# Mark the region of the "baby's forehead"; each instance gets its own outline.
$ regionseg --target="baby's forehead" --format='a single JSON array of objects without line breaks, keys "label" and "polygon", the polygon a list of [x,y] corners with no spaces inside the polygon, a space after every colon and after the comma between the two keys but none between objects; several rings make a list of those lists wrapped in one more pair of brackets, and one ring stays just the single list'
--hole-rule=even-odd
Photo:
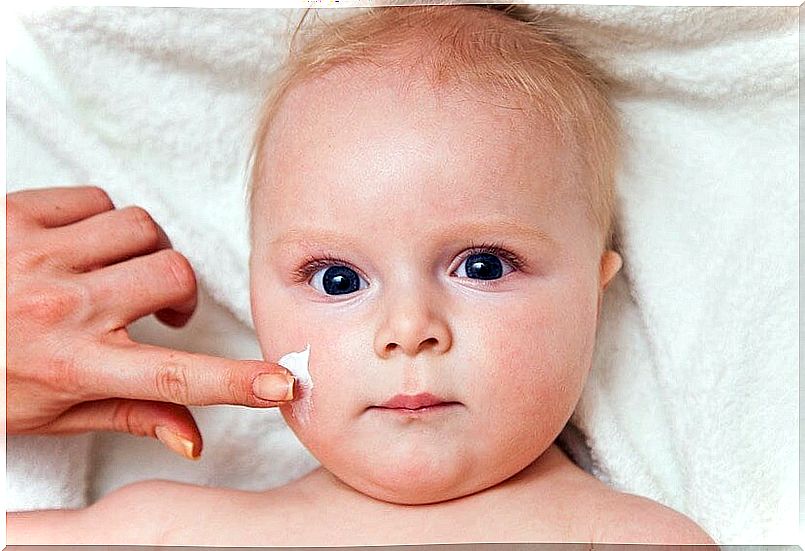
[{"label": "baby's forehead", "polygon": [[347,225],[363,233],[379,235],[378,228],[398,221],[403,234],[408,221],[415,220],[416,231],[407,231],[412,240],[422,227],[436,219],[450,227],[457,221],[492,216],[531,219],[543,209],[560,204],[557,194],[568,198],[567,174],[571,156],[546,126],[530,126],[514,111],[492,103],[493,99],[462,103],[465,94],[458,93],[438,99],[424,91],[398,95],[396,85],[363,87],[348,79],[342,88],[316,103],[323,89],[313,85],[291,101],[277,119],[278,126],[267,147],[269,169],[261,186],[266,191],[258,194],[265,225],[278,232],[305,219],[332,226]]},{"label": "baby's forehead", "polygon": [[[463,183],[451,194],[445,194],[439,199],[455,201],[471,192],[488,192],[476,197],[488,204],[497,196],[496,181],[517,179],[526,187],[533,181],[564,183],[578,174],[577,159],[550,122],[527,109],[521,96],[453,85],[436,89],[420,75],[400,73],[388,68],[354,67],[347,70],[332,72],[301,84],[290,91],[277,114],[273,131],[266,144],[266,165],[274,167],[266,173],[265,183],[274,198],[292,193],[301,199],[312,186],[329,188],[342,181],[338,194],[342,197],[365,195],[387,172],[410,173],[405,185],[414,194],[420,183],[414,175],[416,159],[428,159],[437,166],[442,178]],[[429,177],[429,191],[437,191],[437,181]],[[350,178],[362,184],[347,186],[344,180]]]},{"label": "baby's forehead", "polygon": [[[287,95],[276,116],[273,131],[266,144],[267,161],[288,168],[303,166],[313,155],[340,162],[338,156],[353,161],[370,155],[392,159],[408,151],[418,151],[422,156],[466,159],[469,163],[497,162],[501,171],[548,154],[553,161],[568,169],[574,156],[562,136],[547,119],[529,110],[523,105],[524,99],[516,94],[495,94],[489,91],[453,86],[436,90],[420,79],[414,82],[393,70],[372,68],[370,74],[357,78],[355,72],[326,75],[298,86]],[[541,166],[543,172],[549,167]]]},{"label": "baby's forehead", "polygon": [[[259,132],[252,190],[258,190],[269,183],[281,163],[290,163],[289,145],[309,155],[334,146],[348,155],[361,154],[345,146],[351,141],[400,141],[409,129],[445,126],[462,127],[462,132],[450,135],[457,143],[470,142],[477,137],[478,147],[448,153],[455,156],[503,155],[515,156],[527,148],[533,155],[558,150],[553,165],[582,185],[596,216],[606,211],[591,182],[599,175],[598,158],[604,170],[609,170],[609,142],[611,137],[608,108],[593,89],[591,68],[562,45],[541,34],[540,30],[497,11],[475,6],[429,6],[415,8],[388,8],[314,39],[291,64],[292,69]],[[389,116],[393,112],[406,111],[407,118]],[[597,128],[600,139],[593,137],[592,127]],[[354,129],[363,126],[363,135]]]},{"label": "baby's forehead", "polygon": [[516,92],[502,92],[471,83],[453,83],[437,85],[428,81],[421,71],[415,68],[403,72],[388,66],[352,66],[341,68],[299,83],[289,90],[278,111],[284,111],[286,122],[293,118],[307,118],[316,119],[322,114],[345,113],[344,122],[349,123],[359,110],[377,109],[381,118],[384,110],[404,110],[409,112],[412,118],[444,114],[470,122],[474,119],[490,119],[486,122],[505,121],[508,129],[513,132],[536,126],[547,127],[551,122],[530,107],[527,98]]},{"label": "baby's forehead", "polygon": [[[371,62],[353,61],[335,65],[327,71],[304,76],[290,86],[279,103],[272,126],[286,126],[285,131],[299,135],[299,127],[306,122],[320,125],[323,113],[337,121],[329,131],[334,133],[353,124],[357,115],[365,115],[367,110],[374,111],[378,124],[387,121],[386,110],[405,109],[413,123],[420,125],[443,124],[442,117],[467,124],[468,133],[473,125],[486,135],[498,132],[500,137],[508,138],[508,134],[528,134],[531,145],[540,145],[541,139],[532,134],[551,134],[551,140],[570,146],[575,142],[573,134],[560,129],[544,108],[553,101],[549,93],[538,99],[534,93],[530,96],[515,88],[496,87],[476,73],[468,74],[458,72],[450,78],[438,78],[428,63],[416,63],[401,56],[412,55],[423,46],[414,40],[382,53]],[[265,140],[267,145],[283,143],[279,136]],[[362,124],[369,122],[366,117],[361,117]],[[410,31],[416,37],[421,31]]]}]

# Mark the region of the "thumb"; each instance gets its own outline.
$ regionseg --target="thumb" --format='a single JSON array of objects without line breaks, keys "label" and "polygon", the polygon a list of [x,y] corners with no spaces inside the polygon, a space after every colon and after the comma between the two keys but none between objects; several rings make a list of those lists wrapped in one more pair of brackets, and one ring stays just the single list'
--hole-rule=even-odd
[{"label": "thumb", "polygon": [[203,443],[200,432],[192,415],[188,408],[182,405],[157,401],[112,398],[81,403],[69,409],[48,425],[42,428],[43,432],[54,434],[65,434],[92,431],[109,431],[129,433],[136,436],[146,436],[156,438],[174,452],[186,458],[194,460],[199,459]]}]

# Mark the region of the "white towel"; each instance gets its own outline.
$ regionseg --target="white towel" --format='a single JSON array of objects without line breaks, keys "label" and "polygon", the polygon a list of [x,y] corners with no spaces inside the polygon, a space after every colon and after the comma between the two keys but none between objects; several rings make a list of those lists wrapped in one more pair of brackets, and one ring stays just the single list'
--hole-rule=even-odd
[{"label": "white towel", "polygon": [[[617,99],[630,141],[625,169],[620,176],[620,231],[625,267],[608,291],[592,373],[572,421],[581,432],[565,431],[566,443],[594,474],[619,489],[653,498],[694,518],[721,544],[791,543],[797,539],[798,284],[797,8],[686,8],[564,5],[539,7],[563,20],[578,46],[623,83]],[[23,15],[19,46],[8,58],[8,180],[10,189],[91,182],[107,189],[118,207],[136,203],[149,210],[195,267],[204,291],[197,316],[185,330],[166,329],[151,318],[136,323],[133,332],[141,340],[236,357],[259,357],[249,315],[245,216],[242,201],[248,143],[265,74],[279,63],[297,12],[280,10],[111,8],[57,8]],[[201,463],[184,462],[154,442],[125,435],[102,435],[92,447],[90,437],[8,439],[9,509],[79,505],[132,480],[155,477],[255,489],[284,483],[317,465],[274,412],[223,406],[194,409],[206,443]],[[591,451],[584,460],[585,439]]]}]

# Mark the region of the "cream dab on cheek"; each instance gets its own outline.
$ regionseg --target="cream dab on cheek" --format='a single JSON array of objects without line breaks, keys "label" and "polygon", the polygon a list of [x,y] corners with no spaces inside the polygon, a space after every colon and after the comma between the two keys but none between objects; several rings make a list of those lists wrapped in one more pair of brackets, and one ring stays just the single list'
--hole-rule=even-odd
[{"label": "cream dab on cheek", "polygon": [[303,423],[307,421],[312,410],[312,395],[313,381],[309,371],[309,362],[310,346],[308,343],[303,351],[289,353],[280,358],[277,363],[285,368],[293,374],[297,381],[297,388],[299,395],[290,404],[291,409],[293,416]]}]

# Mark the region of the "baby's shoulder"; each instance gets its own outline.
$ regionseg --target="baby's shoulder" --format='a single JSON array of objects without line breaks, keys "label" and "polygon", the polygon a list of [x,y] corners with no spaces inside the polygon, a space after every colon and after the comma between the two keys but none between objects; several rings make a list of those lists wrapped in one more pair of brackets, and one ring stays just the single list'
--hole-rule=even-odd
[{"label": "baby's shoulder", "polygon": [[715,543],[701,527],[688,517],[672,509],[650,499],[632,494],[620,492],[610,488],[598,489],[590,496],[586,512],[589,516],[593,542],[598,543],[642,543],[675,545],[694,544],[702,544],[715,545]]},{"label": "baby's shoulder", "polygon": [[703,544],[714,544],[713,540],[693,521],[683,514],[650,499],[616,490],[579,468],[563,453],[557,453],[543,466],[544,472],[530,488],[530,497],[538,501],[531,506],[543,510],[553,509],[555,517],[550,517],[553,524],[571,527],[566,534],[568,538],[577,541],[579,537],[586,537],[585,541],[600,543]]},{"label": "baby's shoulder", "polygon": [[182,514],[183,505],[187,503],[185,490],[180,489],[181,484],[157,480],[130,484],[115,490],[88,507],[81,509],[57,509],[7,513],[8,543],[29,545],[96,544],[154,545],[159,543],[163,531],[172,518]]},{"label": "baby's shoulder", "polygon": [[[106,526],[105,543],[148,545],[217,546],[246,545],[274,545],[274,539],[289,537],[285,530],[289,522],[298,517],[298,513],[303,505],[293,491],[293,484],[257,492],[224,488],[207,487],[164,480],[149,480],[125,486],[106,495],[86,511],[92,518],[92,524]],[[248,512],[248,522],[243,516]]]},{"label": "baby's shoulder", "polygon": [[212,488],[165,480],[147,480],[126,485],[109,493],[84,511],[85,517],[83,524],[91,527],[97,539],[106,543],[116,543],[134,545],[161,545],[169,534],[178,526],[204,524],[204,517],[229,500],[219,494],[230,492],[223,489]]}]

